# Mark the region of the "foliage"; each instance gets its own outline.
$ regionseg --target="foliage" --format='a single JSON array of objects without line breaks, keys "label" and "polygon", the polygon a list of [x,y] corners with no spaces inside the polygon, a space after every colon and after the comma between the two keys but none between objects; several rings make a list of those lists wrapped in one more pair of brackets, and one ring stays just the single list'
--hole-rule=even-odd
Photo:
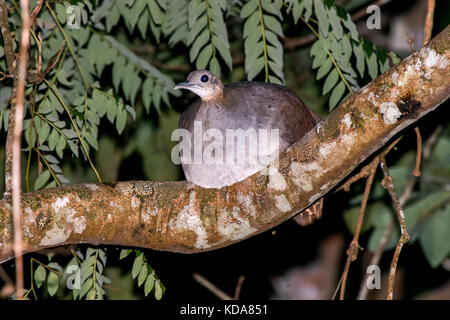
[{"label": "foliage", "polygon": [[[283,37],[283,32],[280,20],[282,20],[281,7],[283,2],[279,1],[272,2],[261,0],[249,0],[243,7],[241,11],[241,18],[245,19],[243,30],[244,45],[246,58],[245,68],[248,80],[252,80],[264,67],[265,82],[284,83],[283,68],[283,49],[278,37]],[[276,76],[269,76],[269,68],[275,75]]]},{"label": "foliage", "polygon": [[[144,284],[144,292],[146,297],[154,289],[154,295],[157,300],[160,300],[166,289],[156,274],[154,270],[148,263],[144,253],[135,249],[136,257],[133,263],[132,271],[132,275],[133,279],[137,279],[137,283],[139,287]],[[120,260],[126,257],[134,250],[128,249],[122,249],[120,255]]]}]

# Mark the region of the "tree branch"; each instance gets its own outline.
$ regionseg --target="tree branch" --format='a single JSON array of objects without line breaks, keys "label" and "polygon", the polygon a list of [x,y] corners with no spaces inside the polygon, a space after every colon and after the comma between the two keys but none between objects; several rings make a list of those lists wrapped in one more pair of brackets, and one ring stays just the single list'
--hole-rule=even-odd
[{"label": "tree branch", "polygon": [[[220,189],[205,189],[184,181],[174,182],[151,182],[135,181],[112,183],[72,185],[29,193],[22,196],[22,203],[24,239],[24,253],[44,248],[73,243],[110,244],[143,247],[175,252],[190,253],[205,251],[227,246],[267,230],[290,218],[319,199],[348,175],[365,159],[386,143],[398,132],[433,110],[450,96],[450,51],[449,47],[450,31],[449,25],[425,47],[404,60],[348,98],[306,135],[281,154],[277,173],[268,176],[265,169],[234,185]],[[12,215],[7,201],[1,200],[0,205],[0,262],[12,258]]]}]

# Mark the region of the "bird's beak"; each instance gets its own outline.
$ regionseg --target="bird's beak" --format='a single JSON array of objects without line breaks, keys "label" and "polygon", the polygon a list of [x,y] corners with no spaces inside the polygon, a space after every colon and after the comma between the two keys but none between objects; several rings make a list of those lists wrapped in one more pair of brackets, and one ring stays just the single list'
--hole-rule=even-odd
[{"label": "bird's beak", "polygon": [[173,89],[177,90],[178,89],[189,89],[194,85],[188,81],[184,81],[184,82],[177,84]]}]

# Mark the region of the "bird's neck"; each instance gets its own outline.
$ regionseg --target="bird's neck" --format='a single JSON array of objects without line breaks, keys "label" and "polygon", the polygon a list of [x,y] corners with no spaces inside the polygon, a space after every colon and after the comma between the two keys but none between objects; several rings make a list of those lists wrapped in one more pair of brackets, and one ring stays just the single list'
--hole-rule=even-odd
[{"label": "bird's neck", "polygon": [[210,91],[208,93],[201,96],[201,98],[202,102],[211,103],[216,103],[220,101],[223,97],[223,87],[217,87]]}]

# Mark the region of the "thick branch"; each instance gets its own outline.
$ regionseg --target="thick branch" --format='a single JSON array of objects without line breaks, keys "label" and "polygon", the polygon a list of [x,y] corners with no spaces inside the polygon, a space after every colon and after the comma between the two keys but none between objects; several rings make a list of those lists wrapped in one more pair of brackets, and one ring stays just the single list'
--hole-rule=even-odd
[{"label": "thick branch", "polygon": [[[355,169],[361,162],[387,142],[393,135],[434,109],[450,96],[450,52],[449,48],[450,28],[449,26],[426,46],[401,62],[347,99],[326,118],[300,140],[280,155],[278,171],[270,176],[266,175],[264,170],[239,183],[220,189],[204,189],[186,182],[146,182],[134,181],[109,184],[83,184],[43,190],[23,195],[22,202],[24,241],[24,253],[48,247],[73,243],[112,244],[152,248],[159,250],[188,253],[210,250],[226,246],[264,231],[290,218],[319,199]],[[0,203],[0,262],[12,257],[12,216],[6,200]]]}]

